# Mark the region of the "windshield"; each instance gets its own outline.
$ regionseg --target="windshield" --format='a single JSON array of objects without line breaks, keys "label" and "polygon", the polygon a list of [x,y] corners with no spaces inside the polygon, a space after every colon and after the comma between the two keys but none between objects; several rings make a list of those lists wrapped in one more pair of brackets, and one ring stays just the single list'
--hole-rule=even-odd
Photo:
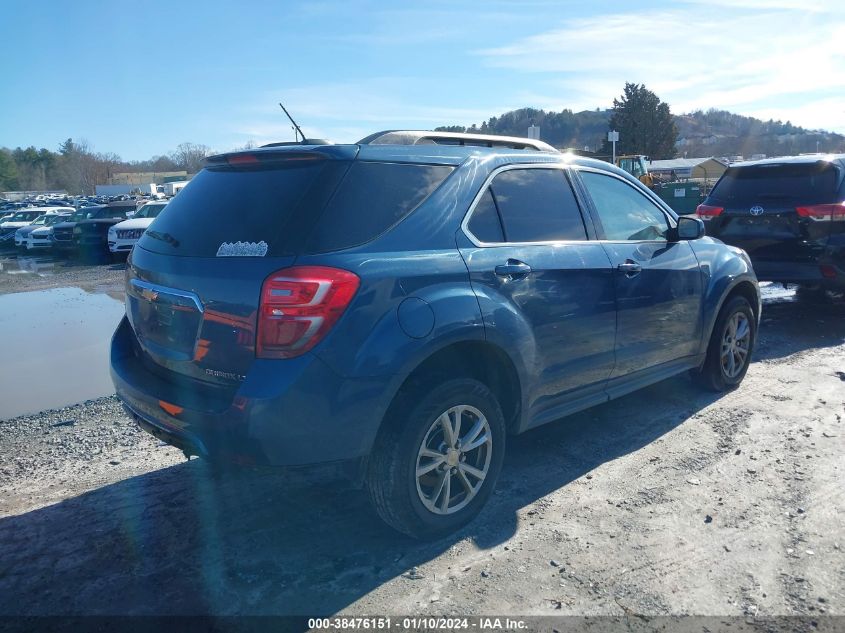
[{"label": "windshield", "polygon": [[43,215],[36,218],[36,219],[33,223],[33,224],[38,225],[44,225],[46,221],[49,216],[45,215]]},{"label": "windshield", "polygon": [[134,218],[153,218],[157,217],[166,206],[166,204],[150,204],[148,203],[143,206],[140,211],[135,214]]},{"label": "windshield", "polygon": [[56,224],[60,222],[68,221],[70,219],[70,215],[53,215],[49,216],[46,216],[44,224],[46,226],[50,226]]},{"label": "windshield", "polygon": [[14,215],[6,221],[17,222],[30,221],[34,219],[34,218],[38,216],[31,213],[25,212],[21,212]]},{"label": "windshield", "polygon": [[95,207],[90,206],[79,210],[74,213],[69,217],[64,219],[65,221],[72,222],[78,222],[86,219],[90,219],[100,217],[109,217],[100,215],[101,211],[105,209],[105,207],[93,206]]}]

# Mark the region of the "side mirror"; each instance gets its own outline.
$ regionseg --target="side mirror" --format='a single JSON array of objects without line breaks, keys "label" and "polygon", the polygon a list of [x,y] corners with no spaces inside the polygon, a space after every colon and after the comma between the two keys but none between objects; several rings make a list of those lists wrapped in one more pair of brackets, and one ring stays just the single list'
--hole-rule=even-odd
[{"label": "side mirror", "polygon": [[678,240],[694,240],[699,239],[705,235],[705,227],[704,223],[701,219],[687,216],[680,216],[678,222],[676,232]]}]

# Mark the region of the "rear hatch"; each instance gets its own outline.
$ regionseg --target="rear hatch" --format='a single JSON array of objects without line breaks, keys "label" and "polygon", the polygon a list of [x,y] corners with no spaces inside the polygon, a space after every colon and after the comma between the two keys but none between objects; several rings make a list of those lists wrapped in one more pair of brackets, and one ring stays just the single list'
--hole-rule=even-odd
[{"label": "rear hatch", "polygon": [[213,159],[162,211],[136,244],[127,269],[126,313],[137,340],[136,353],[148,369],[170,380],[183,379],[234,390],[243,379],[255,355],[255,330],[262,283],[271,273],[292,265],[316,219],[355,156],[356,147],[329,146],[321,149],[271,152],[258,150],[251,154],[234,154]]},{"label": "rear hatch", "polygon": [[753,261],[814,263],[823,252],[831,233],[830,211],[824,207],[840,201],[838,193],[842,182],[842,175],[835,165],[826,161],[761,164],[731,167],[718,182],[704,204],[707,233],[728,243],[746,249]]}]

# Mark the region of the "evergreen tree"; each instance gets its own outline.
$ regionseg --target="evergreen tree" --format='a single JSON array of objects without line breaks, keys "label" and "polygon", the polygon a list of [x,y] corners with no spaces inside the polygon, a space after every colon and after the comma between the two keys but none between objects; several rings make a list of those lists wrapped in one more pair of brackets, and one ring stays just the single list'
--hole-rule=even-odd
[{"label": "evergreen tree", "polygon": [[[675,157],[675,144],[678,135],[678,131],[667,103],[661,101],[657,95],[642,85],[626,83],[623,94],[620,99],[614,99],[609,125],[609,129],[619,131],[619,141],[617,145],[617,154],[644,154],[653,159],[666,159]],[[606,140],[606,150],[610,149]]]}]

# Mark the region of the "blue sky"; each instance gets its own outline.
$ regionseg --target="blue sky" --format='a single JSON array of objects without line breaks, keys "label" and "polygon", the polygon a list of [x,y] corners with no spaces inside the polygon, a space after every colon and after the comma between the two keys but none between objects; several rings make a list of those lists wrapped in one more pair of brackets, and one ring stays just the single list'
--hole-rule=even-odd
[{"label": "blue sky", "polygon": [[610,107],[626,81],[644,83],[679,113],[711,107],[845,133],[845,2],[833,0],[678,0],[671,2],[460,1],[397,2],[359,1],[187,1],[4,0],[0,36],[0,146],[36,145],[55,149],[64,138],[85,139],[99,152],[114,152],[126,159],[141,159],[168,152],[186,140],[224,150],[251,142],[292,140],[292,130],[276,104],[282,100],[308,134],[348,143],[382,128],[429,128],[443,124],[470,124],[521,106],[578,110]]}]

